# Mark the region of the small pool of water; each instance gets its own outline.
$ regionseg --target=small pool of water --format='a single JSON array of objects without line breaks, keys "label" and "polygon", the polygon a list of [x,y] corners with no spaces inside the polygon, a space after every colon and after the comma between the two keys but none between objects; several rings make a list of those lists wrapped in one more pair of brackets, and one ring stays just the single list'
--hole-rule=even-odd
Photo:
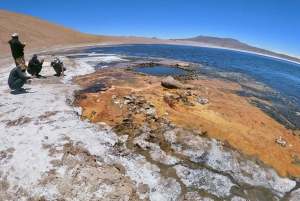
[{"label": "small pool of water", "polygon": [[139,72],[147,74],[154,76],[158,76],[173,75],[186,75],[190,74],[186,71],[181,69],[169,67],[163,66],[155,66],[151,67],[144,67],[136,68],[132,71],[135,72]]}]

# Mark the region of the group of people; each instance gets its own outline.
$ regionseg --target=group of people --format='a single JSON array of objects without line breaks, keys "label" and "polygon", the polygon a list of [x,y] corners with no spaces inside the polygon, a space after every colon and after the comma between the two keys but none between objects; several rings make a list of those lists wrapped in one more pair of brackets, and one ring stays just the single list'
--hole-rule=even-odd
[{"label": "group of people", "polygon": [[[12,55],[16,65],[16,67],[11,70],[8,80],[8,84],[11,89],[20,90],[25,83],[31,81],[28,79],[38,78],[42,76],[38,73],[40,73],[43,65],[44,59],[40,59],[42,60],[40,62],[37,58],[37,54],[33,54],[31,59],[28,63],[27,67],[25,62],[24,55],[24,49],[26,45],[26,43],[22,43],[19,41],[18,34],[14,33],[11,40],[7,42],[10,44],[11,50]],[[63,62],[61,62],[56,56],[55,59],[51,61],[51,65],[54,69],[56,73],[55,76],[64,76],[64,71],[67,69],[63,66]],[[27,76],[26,71],[27,69],[27,72],[32,76]]]}]

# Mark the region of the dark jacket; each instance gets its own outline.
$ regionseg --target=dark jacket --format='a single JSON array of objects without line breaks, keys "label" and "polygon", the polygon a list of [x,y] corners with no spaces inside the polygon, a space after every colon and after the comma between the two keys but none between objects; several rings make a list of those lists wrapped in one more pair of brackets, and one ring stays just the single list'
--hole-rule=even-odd
[{"label": "dark jacket", "polygon": [[16,38],[14,38],[9,41],[8,42],[10,45],[13,58],[16,59],[24,55],[24,51],[23,51],[25,46],[24,44],[20,44],[22,43]]},{"label": "dark jacket", "polygon": [[38,59],[33,56],[31,60],[30,60],[28,64],[28,68],[27,72],[31,74],[39,73],[41,71],[43,63],[41,63]]},{"label": "dark jacket", "polygon": [[11,70],[8,80],[8,85],[11,86],[16,80],[20,79],[24,81],[27,81],[25,80],[30,79],[30,77],[24,76],[22,73],[22,69],[19,67],[15,67],[15,68]]}]

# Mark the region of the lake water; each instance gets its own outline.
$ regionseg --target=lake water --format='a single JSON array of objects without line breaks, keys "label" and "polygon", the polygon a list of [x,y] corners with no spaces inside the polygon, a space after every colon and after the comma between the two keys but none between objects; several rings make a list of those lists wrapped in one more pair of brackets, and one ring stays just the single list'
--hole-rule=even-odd
[{"label": "lake water", "polygon": [[186,71],[181,69],[168,67],[164,66],[153,66],[151,67],[144,67],[136,68],[132,71],[135,72],[140,72],[151,75],[156,76],[173,75],[186,75],[190,74]]},{"label": "lake water", "polygon": [[139,59],[148,59],[162,58],[180,60],[186,62],[192,62],[197,64],[201,64],[204,68],[198,69],[200,74],[227,80],[238,82],[243,85],[243,83],[248,82],[258,83],[264,86],[264,90],[260,90],[244,85],[244,90],[235,93],[245,96],[253,96],[259,99],[270,101],[275,105],[271,107],[258,101],[252,103],[259,107],[269,115],[289,128],[295,129],[296,128],[300,129],[300,65],[295,63],[265,56],[231,50],[204,47],[173,45],[140,44],[136,45],[119,45],[107,46],[89,47],[82,49],[69,51],[67,56],[77,60],[81,60],[96,68],[114,65],[119,62],[132,61]]}]

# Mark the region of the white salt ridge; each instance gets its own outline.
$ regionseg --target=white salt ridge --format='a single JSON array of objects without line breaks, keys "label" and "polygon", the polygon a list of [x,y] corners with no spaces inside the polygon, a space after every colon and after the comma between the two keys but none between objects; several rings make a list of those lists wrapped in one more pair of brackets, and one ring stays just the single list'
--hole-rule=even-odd
[{"label": "white salt ridge", "polygon": [[[74,58],[75,61],[81,61],[87,63],[91,65],[94,65],[100,63],[108,63],[115,62],[130,61],[126,59],[125,59],[118,55],[110,54],[101,54],[91,53],[93,54],[88,54],[86,55],[87,57]],[[70,56],[74,56],[72,55],[67,55]],[[82,57],[82,54],[81,55]]]}]

